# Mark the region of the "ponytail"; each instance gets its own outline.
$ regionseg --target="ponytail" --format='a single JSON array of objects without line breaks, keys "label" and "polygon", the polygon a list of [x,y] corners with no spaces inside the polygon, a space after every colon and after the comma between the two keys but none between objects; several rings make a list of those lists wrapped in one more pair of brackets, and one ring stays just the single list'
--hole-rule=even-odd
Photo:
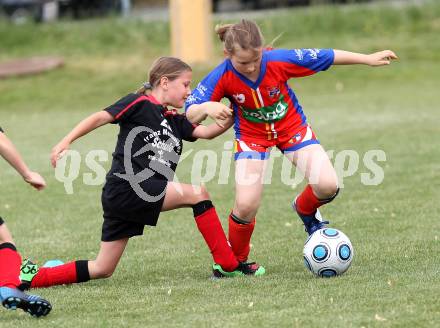
[{"label": "ponytail", "polygon": [[143,83],[141,87],[136,91],[136,94],[140,94],[147,95],[151,94],[151,91],[159,85],[162,77],[167,77],[171,81],[172,81],[179,77],[183,72],[188,71],[192,71],[191,67],[186,63],[179,59],[174,57],[160,57],[153,63],[151,68],[149,72],[149,76],[148,81]]},{"label": "ponytail", "polygon": [[261,32],[258,26],[255,22],[244,19],[242,19],[239,23],[233,24],[216,25],[215,31],[218,35],[220,40],[224,43],[225,50],[231,54],[233,54],[236,48],[240,48],[244,50],[256,50],[262,48],[264,40]]},{"label": "ponytail", "polygon": [[150,82],[143,82],[142,86],[138,89],[137,89],[135,93],[141,95],[148,95],[150,94],[152,90],[152,86]]},{"label": "ponytail", "polygon": [[215,27],[215,31],[218,35],[221,42],[225,42],[225,33],[234,25],[232,24],[222,24],[224,25],[217,24]]}]

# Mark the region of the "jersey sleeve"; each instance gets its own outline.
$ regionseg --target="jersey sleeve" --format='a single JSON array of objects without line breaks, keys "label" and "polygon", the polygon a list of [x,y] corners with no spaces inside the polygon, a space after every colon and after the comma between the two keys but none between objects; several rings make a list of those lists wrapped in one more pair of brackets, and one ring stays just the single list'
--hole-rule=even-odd
[{"label": "jersey sleeve", "polygon": [[4,132],[2,128],[0,126],[0,132]]},{"label": "jersey sleeve", "polygon": [[147,97],[135,94],[129,94],[103,110],[106,111],[116,119],[111,123],[116,124],[126,121],[133,113],[135,111],[136,105],[144,101]]},{"label": "jersey sleeve", "polygon": [[328,69],[334,63],[334,53],[333,49],[293,49],[289,50],[279,49],[268,52],[271,59],[280,63],[282,73],[286,79],[311,75]]},{"label": "jersey sleeve", "polygon": [[186,116],[181,114],[178,114],[173,117],[179,130],[181,136],[183,140],[193,142],[197,140],[197,139],[192,136],[194,130],[197,126],[197,124],[193,124],[187,120]]},{"label": "jersey sleeve", "polygon": [[208,101],[214,101],[219,102],[224,96],[224,89],[222,79],[224,72],[224,68],[227,63],[223,63],[206,76],[197,86],[192,92],[185,102],[185,113],[191,105],[197,104],[201,104]]}]

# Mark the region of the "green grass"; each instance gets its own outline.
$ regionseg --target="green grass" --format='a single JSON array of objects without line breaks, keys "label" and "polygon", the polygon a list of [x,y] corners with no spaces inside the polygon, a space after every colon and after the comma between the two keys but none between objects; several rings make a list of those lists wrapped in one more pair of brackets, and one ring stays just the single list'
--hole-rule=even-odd
[{"label": "green grass", "polygon": [[[167,327],[195,326],[202,327],[276,326],[285,327],[435,327],[440,313],[439,288],[440,184],[438,179],[440,152],[439,104],[440,48],[440,5],[433,2],[422,6],[395,7],[379,6],[323,7],[287,10],[259,21],[268,41],[285,31],[276,47],[329,47],[365,52],[387,48],[394,49],[401,59],[389,67],[373,69],[368,67],[336,67],[325,73],[291,82],[314,129],[325,147],[337,153],[346,149],[356,150],[361,156],[370,149],[383,149],[388,161],[380,164],[386,174],[383,183],[377,186],[363,186],[360,174],[370,171],[361,163],[357,173],[344,179],[344,189],[337,200],[324,208],[323,214],[352,239],[356,253],[352,268],[343,277],[327,280],[314,278],[303,266],[301,253],[305,235],[289,204],[303,185],[293,189],[280,181],[281,161],[277,158],[271,184],[267,185],[253,240],[252,258],[265,265],[268,273],[264,278],[210,281],[210,255],[193,222],[191,209],[184,209],[163,214],[156,228],[145,228],[145,236],[131,240],[118,268],[111,279],[36,291],[54,304],[54,310],[47,318],[35,320],[22,313],[1,311],[0,327],[104,327],[117,326],[140,327],[160,326]],[[21,253],[40,261],[57,258],[64,260],[94,258],[99,246],[101,222],[100,186],[84,186],[81,175],[74,183],[74,195],[67,195],[62,184],[56,181],[48,160],[51,148],[79,120],[136,88],[144,78],[153,58],[169,53],[168,25],[111,19],[43,25],[10,26],[0,22],[0,60],[33,55],[63,55],[66,61],[65,68],[42,75],[0,80],[0,124],[22,152],[29,165],[47,178],[48,188],[39,194],[28,188],[4,161],[0,162],[0,214],[6,219]],[[74,146],[84,157],[91,149],[113,150],[118,128],[109,125],[78,141]],[[220,215],[225,219],[234,201],[232,174],[227,185],[219,185],[216,178],[207,185]],[[184,150],[212,149],[220,156],[224,142],[233,138],[230,132],[215,140],[186,144]],[[179,166],[177,175],[182,182],[191,182],[192,155]],[[221,51],[217,44],[218,57],[209,65],[195,67],[195,82],[221,59]],[[80,174],[91,171],[83,163]]]}]

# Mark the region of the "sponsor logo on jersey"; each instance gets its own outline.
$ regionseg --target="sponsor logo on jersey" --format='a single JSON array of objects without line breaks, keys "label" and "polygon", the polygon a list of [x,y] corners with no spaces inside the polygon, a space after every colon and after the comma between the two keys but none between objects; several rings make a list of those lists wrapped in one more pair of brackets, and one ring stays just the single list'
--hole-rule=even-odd
[{"label": "sponsor logo on jersey", "polygon": [[171,132],[172,130],[166,119],[164,119],[161,123],[160,125],[170,130]]},{"label": "sponsor logo on jersey", "polygon": [[249,109],[244,107],[240,107],[242,111],[243,117],[247,120],[252,122],[263,123],[272,122],[277,121],[283,118],[287,114],[288,104],[284,100],[284,95],[281,95],[279,101],[272,105],[263,107],[256,109]]},{"label": "sponsor logo on jersey", "polygon": [[304,49],[309,52],[309,57],[310,55],[311,59],[316,60],[318,59],[318,54],[320,53],[320,49],[316,49],[317,48],[313,49]]},{"label": "sponsor logo on jersey", "polygon": [[234,98],[238,103],[243,104],[245,102],[245,98],[244,94],[237,94],[233,95]]},{"label": "sponsor logo on jersey", "polygon": [[300,49],[296,49],[294,50],[299,61],[302,61],[304,57],[303,51]]},{"label": "sponsor logo on jersey", "polygon": [[207,92],[207,87],[201,83],[200,82],[197,86],[197,91],[203,96],[205,96],[206,90]]},{"label": "sponsor logo on jersey", "polygon": [[273,98],[279,95],[280,94],[280,90],[279,87],[268,87],[267,89],[269,96],[269,97]]},{"label": "sponsor logo on jersey", "polygon": [[301,134],[299,133],[295,134],[289,141],[289,143],[293,144],[298,143],[301,139]]}]

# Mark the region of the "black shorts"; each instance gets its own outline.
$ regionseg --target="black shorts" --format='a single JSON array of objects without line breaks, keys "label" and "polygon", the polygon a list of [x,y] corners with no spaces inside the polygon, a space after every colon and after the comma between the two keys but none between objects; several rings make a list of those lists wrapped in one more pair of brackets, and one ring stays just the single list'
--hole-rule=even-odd
[{"label": "black shorts", "polygon": [[116,217],[108,217],[104,216],[104,221],[102,227],[102,232],[101,241],[107,242],[114,241],[122,239],[129,238],[136,236],[143,235],[145,225],[139,223],[123,220]]},{"label": "black shorts", "polygon": [[166,180],[148,179],[139,185],[145,193],[157,198],[151,201],[142,199],[133,189],[128,182],[107,182],[103,188],[102,197],[103,216],[104,220],[102,228],[102,241],[113,241],[143,234],[144,225],[156,226],[162,207],[165,196],[166,187],[168,182]]}]

